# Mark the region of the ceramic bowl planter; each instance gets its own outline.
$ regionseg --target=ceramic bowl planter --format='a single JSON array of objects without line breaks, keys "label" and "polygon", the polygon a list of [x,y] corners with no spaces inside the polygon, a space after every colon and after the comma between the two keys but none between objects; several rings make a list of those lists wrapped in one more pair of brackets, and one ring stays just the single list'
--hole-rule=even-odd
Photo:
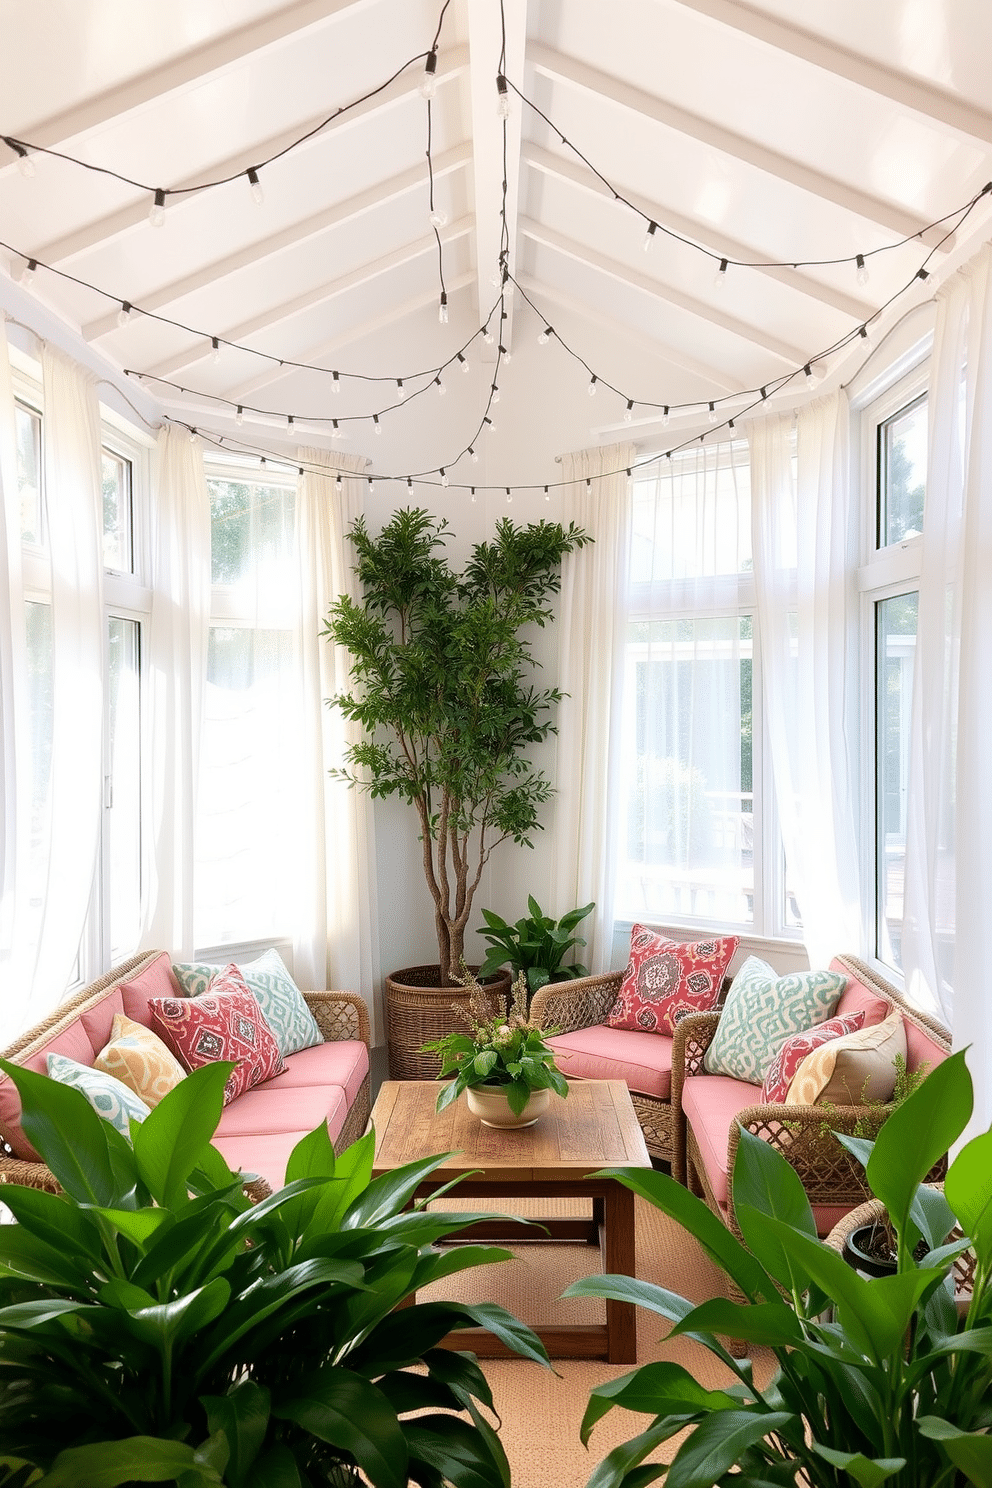
[{"label": "ceramic bowl planter", "polygon": [[535,1090],[530,1096],[522,1111],[518,1115],[510,1109],[504,1088],[498,1086],[492,1087],[478,1086],[467,1088],[465,1093],[469,1110],[480,1118],[483,1124],[493,1128],[516,1129],[532,1126],[547,1109],[551,1093],[549,1089]]}]

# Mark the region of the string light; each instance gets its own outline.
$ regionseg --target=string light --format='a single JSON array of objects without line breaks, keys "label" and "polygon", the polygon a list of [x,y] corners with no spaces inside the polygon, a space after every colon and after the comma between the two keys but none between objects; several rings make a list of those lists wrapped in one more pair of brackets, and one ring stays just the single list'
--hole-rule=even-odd
[{"label": "string light", "polygon": [[623,421],[628,424],[632,422],[633,414],[633,399],[628,399],[623,415]]},{"label": "string light", "polygon": [[439,323],[443,325],[448,324],[448,305],[446,292],[442,291],[440,295],[438,315]]},{"label": "string light", "polygon": [[260,206],[264,204],[264,192],[260,182],[257,168],[253,167],[248,169],[246,173],[250,188],[253,201]]},{"label": "string light", "polygon": [[553,328],[549,326],[545,326],[545,327],[538,337],[538,345],[547,345],[553,333]]},{"label": "string light", "polygon": [[711,424],[716,424],[718,416],[715,407],[715,401],[710,401],[708,405],[708,422]]},{"label": "string light", "polygon": [[475,504],[477,500],[476,493],[476,487],[471,485],[470,489],[471,495],[471,502]]},{"label": "string light", "polygon": [[425,63],[424,73],[419,86],[420,93],[426,99],[430,100],[435,97],[436,85],[437,51],[433,49],[428,53]]},{"label": "string light", "polygon": [[121,302],[121,308],[117,316],[117,323],[120,328],[124,328],[130,321],[132,310],[131,304],[127,301]]},{"label": "string light", "polygon": [[443,466],[440,469],[441,483],[442,487],[448,487],[449,483],[449,479]]},{"label": "string light", "polygon": [[647,227],[645,238],[643,244],[643,248],[644,252],[649,252],[657,232],[657,223],[653,221],[649,221]]},{"label": "string light", "polygon": [[768,396],[768,391],[766,386],[762,386],[760,389],[760,396],[762,400],[766,400]]},{"label": "string light", "polygon": [[338,421],[335,417],[332,421],[332,428],[331,435],[332,439],[338,439],[342,437],[342,431],[340,430]]},{"label": "string light", "polygon": [[661,425],[664,429],[669,425],[670,417],[670,408],[667,404],[663,405],[663,409],[661,421]]},{"label": "string light", "polygon": [[152,205],[149,211],[149,221],[152,227],[159,228],[163,226],[165,221],[165,191],[161,188],[156,188]]},{"label": "string light", "polygon": [[595,396],[597,391],[597,378],[593,373],[587,391],[590,398]]},{"label": "string light", "polygon": [[500,391],[495,381],[491,386],[491,396],[490,401],[493,405],[500,401]]},{"label": "string light", "polygon": [[34,164],[27,149],[17,141],[4,135],[4,143],[16,154],[18,170],[24,178],[33,178],[36,173]]},{"label": "string light", "polygon": [[381,436],[382,430],[378,413],[373,413],[373,428],[375,436]]},{"label": "string light", "polygon": [[807,387],[812,390],[818,386],[819,379],[813,369],[811,363],[806,363],[803,369]]},{"label": "string light", "polygon": [[336,395],[340,394],[341,383],[338,371],[334,370],[332,373],[332,393]]},{"label": "string light", "polygon": [[858,284],[865,287],[869,281],[869,271],[863,254],[858,253],[855,260],[856,266],[856,275]]},{"label": "string light", "polygon": [[507,81],[504,75],[498,74],[496,79],[497,93],[497,118],[507,120],[510,116],[510,101],[508,91]]},{"label": "string light", "polygon": [[483,418],[483,424],[488,427],[489,431],[491,432],[495,431],[497,426],[495,421],[488,415]]},{"label": "string light", "polygon": [[722,288],[726,281],[728,266],[728,260],[721,257],[719,265],[714,278],[714,285],[718,288]]},{"label": "string light", "polygon": [[243,406],[239,404],[236,409],[235,422],[238,427],[242,427],[244,420],[244,413]]},{"label": "string light", "polygon": [[550,502],[549,486],[546,484],[544,487],[544,494],[546,502]]},{"label": "string light", "polygon": [[592,485],[590,478],[586,478],[586,493],[589,494],[591,493]]},{"label": "string light", "polygon": [[457,360],[461,366],[461,370],[463,374],[467,374],[470,370],[470,363],[463,353],[460,350],[456,355]]},{"label": "string light", "polygon": [[479,455],[473,446],[469,445],[467,451],[473,463],[478,463],[479,459]]},{"label": "string light", "polygon": [[37,269],[37,261],[33,258],[28,258],[25,262],[21,270],[19,277],[19,282],[26,288],[30,288],[35,278]]},{"label": "string light", "polygon": [[[369,490],[370,496],[374,491],[374,482],[373,478],[370,474],[367,478],[368,492]],[[302,474],[302,470],[301,468],[300,474]]]},{"label": "string light", "polygon": [[338,495],[342,494],[343,488],[343,482],[340,473],[337,476],[335,483],[335,488]]},{"label": "string light", "polygon": [[483,339],[486,345],[492,345],[494,342],[494,333],[487,327],[483,337]]},{"label": "string light", "polygon": [[406,396],[406,392],[402,379],[397,379],[397,397],[399,401],[403,401]]},{"label": "string light", "polygon": [[445,396],[447,390],[439,374],[434,380],[434,382],[438,389],[438,396],[441,397]]},{"label": "string light", "polygon": [[407,484],[408,490],[412,491],[413,486],[412,477],[408,476],[407,479]]},{"label": "string light", "polygon": [[512,498],[511,488],[508,486],[505,488],[507,505],[508,504],[512,503],[513,497]]},{"label": "string light", "polygon": [[212,357],[212,362],[215,364],[220,362],[220,342],[217,336],[211,337]]}]

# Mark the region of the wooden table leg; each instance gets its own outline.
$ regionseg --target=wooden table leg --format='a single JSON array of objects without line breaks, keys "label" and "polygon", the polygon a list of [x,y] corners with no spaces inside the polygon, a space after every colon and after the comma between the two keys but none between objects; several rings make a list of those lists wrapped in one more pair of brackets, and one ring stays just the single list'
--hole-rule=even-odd
[{"label": "wooden table leg", "polygon": [[[634,1194],[631,1190],[612,1180],[606,1193],[602,1251],[604,1273],[635,1276]],[[607,1362],[615,1364],[632,1364],[637,1362],[636,1339],[636,1310],[632,1303],[606,1300]]]}]

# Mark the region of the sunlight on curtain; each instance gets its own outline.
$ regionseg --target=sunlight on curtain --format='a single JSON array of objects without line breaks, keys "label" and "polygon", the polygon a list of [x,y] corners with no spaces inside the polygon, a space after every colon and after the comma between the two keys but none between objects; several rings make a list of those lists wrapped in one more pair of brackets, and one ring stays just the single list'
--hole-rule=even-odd
[{"label": "sunlight on curtain", "polygon": [[[563,494],[563,522],[575,521],[595,538],[592,545],[564,557],[557,633],[560,651],[559,685],[565,694],[557,716],[557,791],[552,832],[551,911],[557,918],[571,909],[595,900],[596,910],[581,929],[588,943],[581,957],[593,970],[608,969],[613,939],[613,889],[618,737],[625,623],[623,606],[628,556],[630,511],[628,467],[634,456],[634,446],[625,444],[563,456],[563,474],[572,483]],[[586,489],[586,477],[612,472]]]},{"label": "sunlight on curtain", "polygon": [[747,611],[750,595],[750,507],[746,445],[723,443],[676,455],[648,479],[643,474],[634,482],[621,733],[619,851],[615,908],[618,916],[634,920],[700,918],[712,924],[748,924],[754,917],[753,789],[751,736],[752,618]]}]

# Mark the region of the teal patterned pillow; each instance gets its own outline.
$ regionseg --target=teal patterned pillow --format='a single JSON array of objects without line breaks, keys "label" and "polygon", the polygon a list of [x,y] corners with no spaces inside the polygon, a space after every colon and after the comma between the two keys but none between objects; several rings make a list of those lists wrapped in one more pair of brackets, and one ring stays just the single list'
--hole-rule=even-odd
[{"label": "teal patterned pillow", "polygon": [[[283,1056],[323,1042],[322,1035],[304,999],[276,949],[270,949],[255,961],[247,964],[239,964],[238,968],[254,996]],[[224,966],[199,963],[173,964],[173,970],[185,997],[196,997],[205,994],[214,975],[223,970]]]},{"label": "teal patterned pillow", "polygon": [[846,977],[829,971],[810,971],[777,976],[772,967],[753,955],[744,962],[733,981],[712,1040],[704,1056],[704,1067],[710,1074],[722,1074],[760,1085],[768,1068],[786,1039],[810,1029],[830,1017],[846,984]]},{"label": "teal patterned pillow", "polygon": [[142,1122],[151,1110],[136,1094],[116,1078],[57,1053],[47,1055],[47,1071],[49,1076],[61,1083],[79,1090],[102,1118],[108,1121],[125,1137],[130,1141],[130,1118]]}]

